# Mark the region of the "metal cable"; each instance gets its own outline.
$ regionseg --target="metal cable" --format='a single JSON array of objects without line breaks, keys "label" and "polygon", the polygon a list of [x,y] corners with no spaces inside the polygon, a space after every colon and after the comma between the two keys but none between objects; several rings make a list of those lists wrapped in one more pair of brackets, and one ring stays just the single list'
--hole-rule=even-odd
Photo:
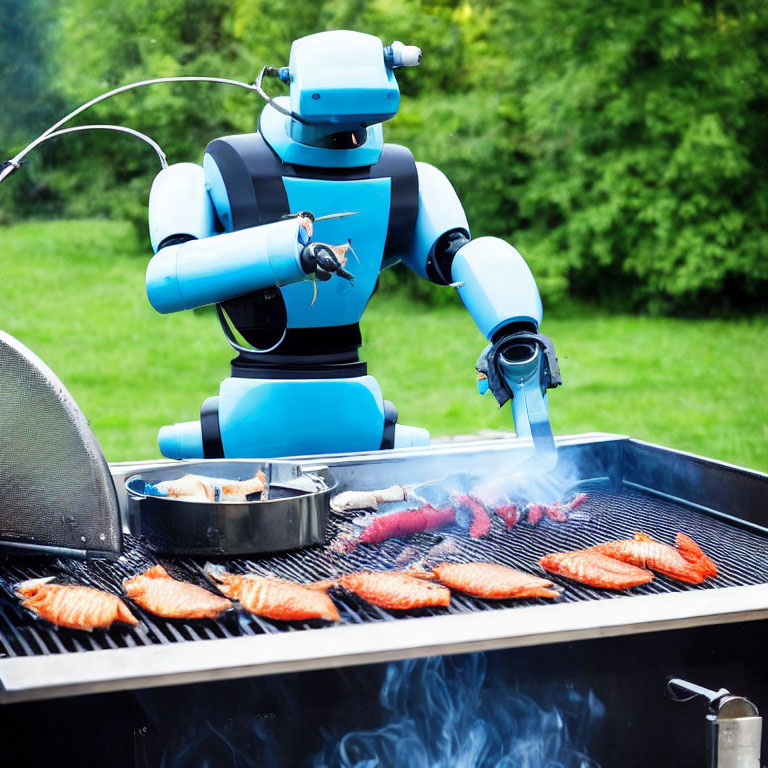
[{"label": "metal cable", "polygon": [[56,137],[71,133],[89,130],[110,130],[125,133],[136,137],[148,144],[157,154],[162,168],[164,169],[168,167],[167,157],[161,147],[150,137],[136,130],[123,126],[108,124],[91,124],[61,129],[47,134],[39,143],[43,142]]},{"label": "metal cable", "polygon": [[255,85],[231,79],[201,76],[174,76],[134,82],[111,90],[100,95],[83,104],[58,121],[37,138],[18,153],[9,162],[16,167],[24,157],[60,127],[71,119],[98,103],[119,94],[135,88],[156,84],[174,82],[211,82],[241,87],[251,91],[258,90]]},{"label": "metal cable", "polygon": [[264,91],[262,87],[262,82],[265,75],[278,77],[278,70],[270,66],[264,66],[258,76],[253,87],[266,102],[280,113],[303,124],[307,125],[310,123],[294,112],[285,108],[279,104]]},{"label": "metal cable", "polygon": [[22,159],[34,149],[48,139],[54,136],[75,131],[96,128],[121,131],[138,137],[154,148],[160,158],[163,169],[167,166],[167,161],[163,152],[153,140],[137,131],[123,127],[100,125],[58,130],[62,125],[91,107],[114,96],[132,89],[155,84],[178,82],[208,82],[235,86],[257,92],[267,103],[278,111],[302,123],[307,122],[298,115],[276,103],[262,88],[262,82],[265,75],[277,76],[278,71],[275,67],[264,66],[253,84],[231,79],[205,76],[176,76],[150,79],[127,84],[103,93],[80,106],[55,123],[13,157],[0,166],[0,183],[20,168]]}]

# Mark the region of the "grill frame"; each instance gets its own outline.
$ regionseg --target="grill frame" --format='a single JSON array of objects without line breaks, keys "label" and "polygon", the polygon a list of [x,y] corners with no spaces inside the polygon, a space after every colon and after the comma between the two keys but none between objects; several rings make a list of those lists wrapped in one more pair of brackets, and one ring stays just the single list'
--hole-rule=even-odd
[{"label": "grill frame", "polygon": [[[468,613],[415,617],[400,621],[383,621],[302,631],[270,632],[252,637],[215,638],[204,642],[174,642],[134,647],[0,659],[0,703],[195,682],[372,663],[412,657],[518,647],[768,618],[768,583],[749,586],[702,589],[660,594],[617,596],[606,599],[543,605],[529,605]],[[644,491],[765,534],[768,521],[758,508],[768,489],[767,475],[619,436],[592,434],[557,439],[561,458],[598,475],[612,478],[617,490],[622,486]],[[394,480],[408,484],[424,480],[426,467],[437,460],[442,474],[465,469],[469,461],[517,462],[526,455],[530,444],[517,439],[366,454],[298,458],[307,467],[321,463],[330,467],[342,486],[363,488],[390,485]],[[122,488],[121,479],[146,465],[112,465],[117,487]],[[703,503],[715,498],[719,506]],[[84,650],[88,648],[88,637],[82,640]]]}]

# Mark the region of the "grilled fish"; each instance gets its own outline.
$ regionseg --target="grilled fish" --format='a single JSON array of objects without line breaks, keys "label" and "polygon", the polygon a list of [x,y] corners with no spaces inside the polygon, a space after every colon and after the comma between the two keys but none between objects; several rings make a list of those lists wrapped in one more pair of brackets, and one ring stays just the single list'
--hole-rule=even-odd
[{"label": "grilled fish", "polygon": [[132,578],[124,580],[123,584],[127,596],[137,604],[153,614],[167,618],[190,619],[215,618],[232,607],[231,601],[198,586],[173,579],[161,565],[156,565],[145,572]]},{"label": "grilled fish", "polygon": [[638,567],[650,569],[669,577],[688,583],[697,584],[702,582],[707,578],[699,565],[690,563],[673,547],[654,540],[645,534],[636,534],[635,538],[608,542],[591,547],[590,550]]},{"label": "grilled fish", "polygon": [[329,621],[339,621],[340,617],[337,609],[325,591],[326,586],[318,584],[311,587],[275,577],[266,577],[255,574],[232,574],[219,569],[206,567],[207,572],[216,583],[219,590],[224,594],[239,601],[244,608],[251,613],[273,619],[296,621],[315,619],[323,619]]},{"label": "grilled fish", "polygon": [[685,534],[679,532],[676,536],[676,546],[683,558],[697,566],[706,577],[712,577],[716,576],[718,572],[718,568],[714,561],[705,554],[694,540]]},{"label": "grilled fish", "polygon": [[614,589],[625,589],[650,582],[654,577],[652,572],[609,557],[590,549],[554,553],[540,558],[540,565],[547,571],[558,574],[590,586]]},{"label": "grilled fish", "polygon": [[91,587],[76,585],[62,585],[49,583],[53,577],[42,579],[32,579],[17,585],[16,592],[22,599],[22,605],[31,610],[39,616],[59,626],[90,631],[95,628],[109,628],[114,621],[134,625],[139,623],[122,601],[116,596]]},{"label": "grilled fish", "polygon": [[446,587],[434,584],[427,580],[398,572],[357,572],[341,576],[338,580],[338,584],[368,602],[383,608],[401,610],[406,610],[431,606],[448,606],[450,601],[450,592]]},{"label": "grilled fish", "polygon": [[484,562],[474,562],[462,564],[443,563],[432,570],[439,581],[450,588],[483,598],[500,599],[515,597],[558,597],[560,593],[546,587],[551,587],[553,582],[497,564]]}]

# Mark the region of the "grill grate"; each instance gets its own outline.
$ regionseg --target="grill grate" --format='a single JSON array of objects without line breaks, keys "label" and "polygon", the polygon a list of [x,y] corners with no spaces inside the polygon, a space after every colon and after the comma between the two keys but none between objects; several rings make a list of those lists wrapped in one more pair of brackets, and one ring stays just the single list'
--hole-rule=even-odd
[{"label": "grill grate", "polygon": [[[658,575],[651,583],[630,590],[631,594],[641,595],[768,583],[768,539],[762,535],[712,517],[683,505],[634,490],[611,491],[592,487],[585,503],[573,512],[568,523],[556,523],[546,519],[537,526],[520,523],[509,532],[495,516],[490,536],[474,541],[458,528],[386,542],[377,547],[363,546],[350,553],[336,554],[327,547],[315,547],[254,559],[229,560],[223,563],[232,572],[257,572],[305,582],[327,578],[352,570],[397,568],[406,548],[414,549],[414,561],[425,555],[432,546],[448,537],[455,543],[452,551],[441,559],[462,562],[477,560],[495,562],[541,575],[537,562],[541,556],[556,551],[579,548],[644,531],[660,541],[672,543],[677,530],[691,535],[720,566],[718,577],[701,585],[686,585]],[[276,622],[241,612],[224,616],[220,620],[188,621],[164,620],[136,609],[142,623],[133,629],[116,625],[108,631],[87,632],[57,628],[31,617],[13,596],[13,585],[25,579],[54,575],[64,580],[89,585],[120,594],[122,581],[159,561],[135,539],[127,536],[124,542],[125,552],[116,562],[4,557],[0,562],[0,657],[77,653],[90,650],[190,642],[312,629],[326,624]],[[415,616],[505,609],[547,602],[535,599],[487,601],[453,593],[450,607],[399,614],[371,606],[352,595],[335,591],[334,597],[344,624],[411,619]],[[553,575],[551,580],[565,587],[560,601],[574,602],[612,598],[625,594],[586,587]],[[198,561],[160,558],[172,576],[209,587]],[[348,521],[333,518],[329,524],[328,540],[353,528]]]}]

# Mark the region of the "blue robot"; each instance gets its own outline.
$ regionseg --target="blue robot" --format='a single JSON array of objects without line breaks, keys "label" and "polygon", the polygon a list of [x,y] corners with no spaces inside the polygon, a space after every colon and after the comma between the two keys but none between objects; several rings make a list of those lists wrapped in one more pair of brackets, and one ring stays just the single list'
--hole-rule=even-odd
[{"label": "blue robot", "polygon": [[552,446],[545,390],[561,383],[552,344],[538,332],[543,310],[534,278],[518,251],[495,236],[471,239],[466,216],[450,181],[435,167],[416,161],[406,148],[383,143],[382,123],[396,115],[400,100],[394,69],[419,64],[421,51],[398,43],[385,47],[373,35],[331,30],[294,41],[287,68],[265,68],[260,77],[272,75],[289,85],[290,97],[267,98],[256,133],[219,138],[207,145],[202,164],[180,163],[164,168],[154,180],[149,200],[149,224],[154,255],[147,269],[146,288],[151,305],[162,314],[215,304],[222,326],[237,354],[217,396],[203,402],[199,420],[160,428],[159,447],[168,458],[265,457],[356,451],[426,445],[430,435],[422,428],[397,424],[397,412],[357,354],[361,341],[359,322],[382,270],[401,262],[427,280],[456,288],[475,322],[490,343],[477,362],[480,392],[491,390],[501,406],[511,399],[517,433]]}]

